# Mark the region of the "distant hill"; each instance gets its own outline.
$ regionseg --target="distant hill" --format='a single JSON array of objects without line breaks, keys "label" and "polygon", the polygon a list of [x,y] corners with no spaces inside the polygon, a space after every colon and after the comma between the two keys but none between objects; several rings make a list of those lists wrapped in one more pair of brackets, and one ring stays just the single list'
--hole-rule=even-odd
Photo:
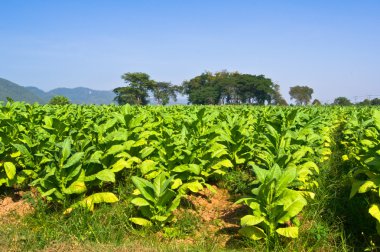
[{"label": "distant hill", "polygon": [[[36,87],[29,86],[25,87],[19,85],[11,82],[5,79],[0,78],[0,100],[6,101],[6,97],[9,97],[16,101],[25,101],[29,103],[37,102],[41,104],[46,104],[53,96],[60,95],[67,97],[72,103],[79,104],[109,104],[114,103],[113,98],[114,100],[115,94],[111,91],[104,91],[94,90],[87,88],[82,87],[74,88],[57,88],[50,91],[46,92]],[[168,104],[187,104],[187,98],[183,96],[178,95],[177,103],[171,100]],[[149,100],[152,105],[156,104],[156,101],[151,97]]]},{"label": "distant hill", "polygon": [[60,95],[67,97],[72,103],[81,104],[108,104],[113,103],[113,98],[114,100],[115,94],[111,91],[100,91],[82,87],[74,88],[60,88],[54,89],[48,92],[45,92],[35,87],[26,87],[26,89],[45,100],[46,104],[53,96]]},{"label": "distant hill", "polygon": [[43,99],[37,95],[25,88],[17,84],[2,78],[0,78],[0,101],[7,101],[6,97],[9,97],[16,101],[24,101],[30,103],[38,102],[39,103],[44,103],[44,99]]}]

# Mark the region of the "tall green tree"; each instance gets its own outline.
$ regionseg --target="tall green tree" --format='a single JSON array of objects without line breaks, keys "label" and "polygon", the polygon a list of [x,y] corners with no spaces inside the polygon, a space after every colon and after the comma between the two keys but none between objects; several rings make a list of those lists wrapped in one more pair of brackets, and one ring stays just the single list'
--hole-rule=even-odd
[{"label": "tall green tree", "polygon": [[334,99],[333,105],[347,106],[352,105],[351,101],[347,98],[345,97],[338,97]]},{"label": "tall green tree", "polygon": [[274,105],[287,106],[288,104],[287,102],[283,97],[280,91],[280,86],[277,84],[274,85],[274,89],[273,98],[272,96],[273,103]]},{"label": "tall green tree", "polygon": [[179,90],[180,89],[176,86],[171,85],[171,83],[167,82],[156,82],[153,91],[153,95],[158,104],[160,104],[165,105],[169,103],[171,97],[175,102],[177,100],[177,96],[176,94]]},{"label": "tall green tree", "polygon": [[155,84],[154,80],[151,80],[149,75],[145,73],[137,72],[133,73],[129,72],[121,76],[127,85],[126,87],[118,87],[113,90],[116,95],[115,100],[120,104],[126,104],[126,103],[134,105],[144,105],[148,104],[149,90],[152,90]]},{"label": "tall green tree", "polygon": [[375,98],[371,100],[371,105],[380,105],[380,99],[379,98]]},{"label": "tall green tree", "polygon": [[178,91],[178,87],[172,85],[168,82],[157,82],[151,79],[149,75],[145,73],[137,72],[132,73],[130,72],[123,75],[122,74],[122,78],[128,86],[115,88],[113,91],[115,92],[116,96],[114,100],[121,105],[125,104],[138,105],[145,105],[149,103],[149,94],[151,93],[159,104],[165,105],[169,102],[170,98],[176,100],[176,94]]},{"label": "tall green tree", "polygon": [[62,105],[71,104],[70,100],[67,97],[59,95],[55,95],[57,96],[52,97],[49,102],[50,105]]},{"label": "tall green tree", "polygon": [[183,87],[184,93],[188,95],[189,102],[193,104],[240,104],[244,103],[249,104],[263,104],[267,103],[270,104],[275,93],[275,87],[272,81],[263,75],[257,75],[243,74],[236,72],[221,71],[214,74],[210,72],[206,72],[188,81],[183,81]]},{"label": "tall green tree", "polygon": [[307,86],[293,86],[295,87],[290,87],[290,91],[289,92],[290,98],[295,100],[297,105],[305,105],[309,104],[312,98],[313,90],[313,89]]},{"label": "tall green tree", "polygon": [[323,104],[317,99],[314,99],[314,102],[313,100],[312,105],[319,106]]}]

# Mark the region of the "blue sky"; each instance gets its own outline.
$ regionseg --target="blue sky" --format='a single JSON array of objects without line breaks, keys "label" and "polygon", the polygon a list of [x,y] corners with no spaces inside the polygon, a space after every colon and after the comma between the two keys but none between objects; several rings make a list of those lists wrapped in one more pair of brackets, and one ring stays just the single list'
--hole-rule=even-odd
[{"label": "blue sky", "polygon": [[24,86],[32,85],[47,90],[62,86],[69,87],[83,86],[95,89],[110,90],[123,84],[120,76],[126,72],[147,72],[153,79],[178,84],[207,70],[212,71],[226,70],[265,75],[280,85],[283,95],[288,99],[289,87],[296,85],[308,85],[314,89],[314,98],[332,102],[335,97],[345,96],[353,100],[355,96],[380,95],[380,1],[362,0],[290,1],[282,0],[275,1],[241,0],[194,0],[190,1],[172,0],[141,0],[137,1],[95,0],[43,0],[0,0],[0,76]]}]

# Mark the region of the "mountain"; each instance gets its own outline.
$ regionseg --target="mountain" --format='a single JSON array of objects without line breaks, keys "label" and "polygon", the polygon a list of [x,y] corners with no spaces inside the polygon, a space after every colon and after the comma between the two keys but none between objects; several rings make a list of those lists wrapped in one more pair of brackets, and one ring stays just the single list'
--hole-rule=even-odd
[{"label": "mountain", "polygon": [[113,98],[114,100],[115,94],[111,91],[100,91],[82,87],[74,88],[57,88],[50,91],[46,92],[35,87],[26,87],[26,89],[45,100],[46,104],[53,96],[59,95],[67,97],[72,103],[81,104],[108,104],[113,103]]},{"label": "mountain", "polygon": [[[74,88],[57,88],[50,91],[46,92],[36,87],[30,86],[24,87],[17,84],[11,82],[5,79],[0,78],[0,100],[6,101],[6,97],[9,97],[16,101],[25,101],[31,103],[37,102],[41,104],[46,104],[54,96],[59,95],[67,97],[72,103],[79,104],[109,104],[114,103],[113,98],[114,100],[115,94],[111,91],[104,91],[94,90],[87,88],[82,87]],[[187,98],[183,96],[178,95],[177,103],[171,100],[169,103],[170,105],[177,104],[187,104]],[[156,101],[151,97],[150,100],[150,104],[155,105]]]},{"label": "mountain", "polygon": [[44,99],[43,99],[37,95],[25,88],[17,84],[5,79],[1,78],[0,79],[0,101],[4,101],[8,100],[5,98],[9,97],[16,101],[25,101],[29,103],[39,102],[40,103],[44,103]]}]

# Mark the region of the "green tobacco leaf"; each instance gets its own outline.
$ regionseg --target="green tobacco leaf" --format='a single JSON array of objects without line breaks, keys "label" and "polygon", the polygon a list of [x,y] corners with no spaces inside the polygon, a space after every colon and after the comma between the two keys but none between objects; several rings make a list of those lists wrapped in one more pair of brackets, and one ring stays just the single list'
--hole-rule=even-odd
[{"label": "green tobacco leaf", "polygon": [[135,217],[136,218],[129,218],[130,221],[136,224],[141,226],[145,226],[147,227],[152,226],[152,222],[151,222],[148,220],[143,218],[139,218]]},{"label": "green tobacco leaf", "polygon": [[23,145],[17,144],[13,144],[13,145],[17,150],[21,152],[22,155],[29,158],[33,158],[33,155],[31,155],[27,148]]},{"label": "green tobacco leaf", "polygon": [[144,175],[148,173],[153,170],[155,170],[156,164],[157,163],[152,160],[146,160],[142,162],[139,167],[140,167],[140,172],[141,170],[142,175]]},{"label": "green tobacco leaf", "polygon": [[66,138],[63,143],[62,147],[61,160],[61,164],[63,164],[70,155],[71,153],[71,142],[70,138]]},{"label": "green tobacco leaf", "polygon": [[187,171],[192,173],[196,175],[199,175],[201,171],[201,167],[199,165],[193,164],[185,164],[187,165],[183,165],[177,166],[171,171],[179,173],[185,172]]},{"label": "green tobacco leaf", "polygon": [[139,163],[142,161],[138,158],[136,157],[132,157],[127,160],[123,159],[119,159],[116,163],[112,165],[111,171],[116,173],[126,168],[128,169],[132,168],[135,163]]},{"label": "green tobacco leaf", "polygon": [[351,188],[351,190],[349,198],[351,199],[351,198],[355,196],[359,189],[365,182],[365,181],[360,180],[356,180],[352,183]]},{"label": "green tobacco leaf", "polygon": [[120,171],[124,169],[125,168],[127,168],[128,164],[128,162],[127,161],[123,159],[119,159],[117,162],[112,165],[111,171],[115,173]]},{"label": "green tobacco leaf", "polygon": [[365,181],[359,188],[358,191],[360,193],[365,193],[371,190],[372,189],[376,188],[379,186],[377,185],[376,185],[374,181],[370,180]]},{"label": "green tobacco leaf", "polygon": [[133,184],[136,186],[144,197],[146,199],[152,202],[156,202],[156,200],[154,197],[154,187],[152,183],[147,180],[144,179],[136,176],[133,176],[132,179]]},{"label": "green tobacco leaf", "polygon": [[306,146],[302,146],[301,148],[294,153],[292,155],[293,162],[297,163],[300,160],[310,152],[313,153],[313,152],[312,148]]},{"label": "green tobacco leaf", "polygon": [[303,197],[301,192],[296,191],[289,189],[285,189],[281,199],[276,203],[279,205],[283,205],[283,212],[278,220],[279,223],[284,223],[289,220],[300,212],[307,203],[306,199]]},{"label": "green tobacco leaf", "polygon": [[169,212],[171,212],[178,208],[179,205],[181,201],[181,195],[177,195],[175,199],[172,202],[170,206],[167,210]]},{"label": "green tobacco leaf", "polygon": [[210,168],[215,169],[220,169],[222,167],[232,168],[233,166],[233,165],[230,160],[226,159],[224,160],[223,160],[217,163]]},{"label": "green tobacco leaf", "polygon": [[315,164],[316,163],[312,161],[308,161],[300,165],[298,169],[304,169],[313,170],[317,173],[319,173],[319,167]]},{"label": "green tobacco leaf", "polygon": [[79,163],[82,158],[84,154],[84,152],[79,152],[77,153],[76,153],[69,158],[66,163],[62,168],[66,168],[70,167]]},{"label": "green tobacco leaf", "polygon": [[276,232],[281,235],[286,237],[293,238],[297,238],[298,236],[298,229],[299,231],[298,227],[288,227],[284,228],[280,228],[276,229]]},{"label": "green tobacco leaf", "polygon": [[87,190],[85,183],[82,181],[74,181],[69,187],[64,190],[64,193],[69,194],[80,194],[86,192]]},{"label": "green tobacco leaf", "polygon": [[156,215],[154,216],[150,219],[155,220],[156,220],[160,222],[164,222],[167,221],[169,216]]},{"label": "green tobacco leaf", "polygon": [[125,146],[123,145],[115,145],[111,146],[110,150],[109,148],[105,155],[106,156],[110,155],[114,155],[125,150]]},{"label": "green tobacco leaf", "polygon": [[373,217],[377,219],[378,222],[380,222],[380,205],[378,204],[372,204],[370,208],[369,207],[369,212]]},{"label": "green tobacco leaf", "polygon": [[186,185],[189,190],[195,193],[199,192],[199,191],[203,190],[203,187],[201,183],[197,181],[193,181],[195,182],[190,182],[183,185]]},{"label": "green tobacco leaf", "polygon": [[258,224],[262,222],[263,220],[264,222],[264,217],[260,217],[252,215],[247,215],[242,218],[241,219],[241,226],[253,226]]},{"label": "green tobacco leaf", "polygon": [[100,158],[101,159],[103,155],[103,152],[101,151],[95,151],[91,156],[89,160],[88,159],[87,163],[96,163],[101,164]]},{"label": "green tobacco leaf", "polygon": [[101,193],[97,193],[93,194],[78,202],[70,206],[70,208],[66,209],[64,213],[69,213],[74,209],[78,207],[84,207],[88,209],[89,211],[93,211],[94,210],[94,206],[95,204],[104,203],[113,203],[118,202],[118,198],[113,193],[107,192],[103,192]]},{"label": "green tobacco leaf", "polygon": [[264,169],[261,168],[256,165],[252,164],[251,164],[253,168],[254,172],[257,177],[257,178],[262,184],[265,180],[265,179],[267,176],[269,172],[268,170]]},{"label": "green tobacco leaf", "polygon": [[86,198],[94,203],[114,203],[119,201],[116,195],[112,193],[108,192],[104,192],[100,193],[96,193],[88,197]]},{"label": "green tobacco leaf", "polygon": [[167,179],[164,173],[161,173],[160,175],[155,178],[153,184],[156,197],[161,197],[165,192],[169,185],[173,179],[173,176]]},{"label": "green tobacco leaf", "polygon": [[41,197],[46,197],[54,193],[57,189],[58,188],[53,188],[41,194]]},{"label": "green tobacco leaf", "polygon": [[139,197],[138,198],[134,198],[131,202],[133,204],[140,207],[142,206],[146,206],[150,205],[148,201],[143,198]]},{"label": "green tobacco leaf", "polygon": [[10,162],[5,162],[4,164],[4,168],[7,176],[10,180],[14,179],[14,178],[16,174],[16,168],[14,164]]},{"label": "green tobacco leaf", "polygon": [[259,240],[267,237],[266,236],[266,235],[262,229],[255,226],[248,226],[244,227],[239,230],[239,234],[241,234],[241,235],[251,239],[254,240]]},{"label": "green tobacco leaf", "polygon": [[155,149],[156,148],[152,147],[148,146],[149,147],[146,147],[140,151],[141,157],[142,159],[143,157],[143,159],[151,154]]},{"label": "green tobacco leaf", "polygon": [[178,178],[176,179],[174,179],[172,185],[171,184],[171,189],[173,189],[173,190],[178,188],[178,187],[182,185],[182,180]]},{"label": "green tobacco leaf", "polygon": [[379,131],[380,129],[380,112],[379,110],[375,110],[373,116],[374,121],[375,125]]},{"label": "green tobacco leaf", "polygon": [[114,172],[110,171],[112,170],[106,169],[101,171],[96,174],[96,178],[98,178],[100,180],[108,182],[115,182],[115,176]]},{"label": "green tobacco leaf", "polygon": [[276,196],[278,196],[287,188],[290,183],[294,181],[297,175],[297,170],[294,166],[294,168],[289,168],[285,170],[279,179],[276,185]]}]

